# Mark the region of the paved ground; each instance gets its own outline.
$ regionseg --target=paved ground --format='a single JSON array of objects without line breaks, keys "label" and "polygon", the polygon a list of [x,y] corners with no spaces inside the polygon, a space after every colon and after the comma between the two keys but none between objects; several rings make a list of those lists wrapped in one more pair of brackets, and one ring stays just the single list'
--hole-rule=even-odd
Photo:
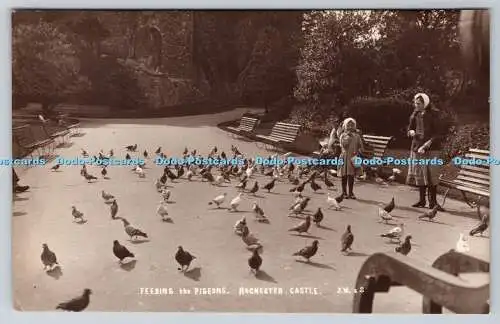
[{"label": "paved ground", "polygon": [[[291,186],[281,182],[272,194],[262,193],[256,199],[272,220],[270,224],[257,224],[250,220],[249,227],[264,243],[263,264],[264,276],[258,280],[250,274],[247,267],[248,252],[240,238],[231,231],[234,223],[245,214],[251,220],[251,202],[256,198],[245,198],[238,213],[210,209],[207,202],[220,193],[227,192],[230,199],[236,195],[234,184],[224,188],[215,188],[205,183],[181,181],[171,186],[173,203],[168,206],[175,223],[162,223],[155,211],[160,198],[152,183],[161,173],[163,169],[150,163],[146,179],[138,179],[127,166],[110,168],[110,180],[100,180],[90,185],[79,176],[79,167],[66,167],[60,172],[50,172],[50,166],[20,170],[22,182],[32,186],[31,191],[17,196],[13,209],[13,267],[15,301],[22,310],[52,310],[58,302],[74,296],[87,287],[94,290],[88,311],[221,311],[266,312],[351,312],[352,295],[337,293],[339,288],[354,288],[357,272],[367,256],[375,252],[393,250],[394,246],[377,236],[390,226],[377,223],[376,204],[388,201],[394,194],[398,207],[393,214],[405,223],[416,244],[409,257],[431,263],[438,256],[454,247],[460,232],[468,231],[477,221],[463,215],[471,212],[465,204],[454,200],[447,201],[448,213],[442,213],[435,224],[415,221],[419,211],[404,207],[414,202],[417,193],[406,186],[398,185],[383,187],[368,183],[358,184],[355,190],[359,200],[347,200],[343,212],[326,212],[324,225],[330,229],[312,228],[312,235],[320,237],[320,249],[313,266],[297,262],[291,254],[313,240],[290,235],[286,229],[301,220],[287,217],[287,211],[293,199],[288,190]],[[73,147],[58,149],[58,154],[65,157],[77,157],[82,147],[92,152],[114,148],[117,155],[124,156],[124,145],[138,143],[141,154],[145,148],[152,153],[160,144],[168,155],[179,155],[185,146],[196,148],[205,155],[213,144],[228,152],[231,144],[236,144],[246,154],[267,154],[252,143],[234,139],[215,126],[218,122],[237,118],[244,111],[236,110],[215,115],[147,120],[96,120],[83,122],[85,136],[73,138]],[[376,299],[375,311],[387,313],[420,312],[421,298],[408,289],[398,288]],[[138,244],[129,241],[120,221],[110,219],[108,208],[99,196],[102,189],[116,195],[120,208],[120,215],[149,234],[151,241]],[[321,295],[238,296],[238,287],[281,287],[286,291],[294,287],[314,287]],[[140,287],[147,288],[227,288],[228,295],[140,295]],[[46,243],[57,255],[62,266],[61,276],[49,276],[43,271],[40,256],[42,243]],[[192,275],[186,277],[178,272],[173,256],[179,244],[197,256]],[[112,253],[112,242],[116,238],[137,255],[137,261],[132,268],[121,268]],[[344,256],[339,253],[339,239],[347,224],[351,224],[355,235],[354,251],[356,255]],[[471,250],[489,256],[489,238],[470,238]],[[307,191],[312,198],[309,210],[326,206],[326,195]],[[71,214],[72,204],[84,213],[88,222],[82,225],[74,223]],[[89,172],[98,176],[100,168],[92,167]]]}]

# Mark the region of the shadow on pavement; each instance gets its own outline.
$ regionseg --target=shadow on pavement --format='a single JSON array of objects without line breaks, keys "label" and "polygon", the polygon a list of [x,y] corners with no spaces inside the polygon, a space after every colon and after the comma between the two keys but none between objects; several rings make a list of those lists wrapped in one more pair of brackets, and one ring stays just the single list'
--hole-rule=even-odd
[{"label": "shadow on pavement", "polygon": [[190,279],[195,281],[199,281],[201,277],[201,267],[196,267],[192,269],[185,272],[184,271],[184,276]]},{"label": "shadow on pavement", "polygon": [[256,278],[260,280],[269,282],[274,283],[278,283],[275,279],[264,271],[263,270],[259,270],[255,276]]},{"label": "shadow on pavement", "polygon": [[58,266],[55,267],[55,268],[46,272],[49,276],[57,280],[63,275],[61,268]]},{"label": "shadow on pavement", "polygon": [[25,201],[30,199],[25,197],[20,197],[16,195],[15,197],[14,195],[13,201]]},{"label": "shadow on pavement", "polygon": [[346,255],[348,256],[352,256],[357,257],[355,256],[361,257],[365,257],[369,256],[368,254],[360,252],[350,252]]},{"label": "shadow on pavement", "polygon": [[312,235],[306,235],[296,234],[292,234],[290,235],[304,238],[316,239],[321,240],[325,240],[321,237],[320,237]]},{"label": "shadow on pavement", "polygon": [[151,241],[148,239],[140,240],[136,240],[130,239],[128,241],[133,244],[141,244]]},{"label": "shadow on pavement", "polygon": [[128,262],[120,264],[120,268],[126,271],[130,271],[134,269],[136,265],[137,261],[138,260],[132,260]]},{"label": "shadow on pavement", "polygon": [[338,231],[333,228],[322,225],[320,225],[316,227],[318,227],[318,228],[327,230],[336,232]]},{"label": "shadow on pavement", "polygon": [[23,212],[13,212],[13,216],[22,216],[27,215],[27,212],[21,211]]},{"label": "shadow on pavement", "polygon": [[306,264],[304,265],[309,265],[315,267],[325,269],[335,270],[335,268],[326,264],[319,263],[310,261],[310,262],[305,261],[301,260],[295,260],[296,262]]}]

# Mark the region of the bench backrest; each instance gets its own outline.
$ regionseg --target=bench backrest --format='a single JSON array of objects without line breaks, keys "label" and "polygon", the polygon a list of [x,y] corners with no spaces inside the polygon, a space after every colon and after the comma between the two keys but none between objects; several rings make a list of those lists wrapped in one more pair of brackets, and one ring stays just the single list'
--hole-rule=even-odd
[{"label": "bench backrest", "polygon": [[[484,189],[489,189],[490,183],[490,169],[488,163],[483,163],[480,165],[473,165],[459,164],[459,171],[455,182],[457,182],[464,186],[473,188]],[[465,154],[465,159],[472,159],[487,160],[484,162],[488,162],[489,154],[490,154],[489,150],[471,149]]]},{"label": "bench backrest", "polygon": [[366,145],[365,146],[365,151],[368,152],[376,158],[382,158],[384,155],[389,144],[393,138],[393,137],[380,136],[368,135],[361,135],[363,136],[363,140]]},{"label": "bench backrest", "polygon": [[277,122],[273,127],[271,131],[270,137],[279,140],[286,142],[294,142],[296,139],[299,133],[300,129],[301,126],[297,124],[292,124],[280,122]]},{"label": "bench backrest", "polygon": [[26,125],[17,126],[12,128],[13,134],[13,138],[16,143],[22,147],[25,147],[30,145],[35,141],[33,137],[33,135],[31,131],[30,125],[24,124]]},{"label": "bench backrest", "polygon": [[246,117],[242,117],[240,121],[239,129],[249,132],[253,132],[256,127],[257,127],[259,120],[256,118]]}]

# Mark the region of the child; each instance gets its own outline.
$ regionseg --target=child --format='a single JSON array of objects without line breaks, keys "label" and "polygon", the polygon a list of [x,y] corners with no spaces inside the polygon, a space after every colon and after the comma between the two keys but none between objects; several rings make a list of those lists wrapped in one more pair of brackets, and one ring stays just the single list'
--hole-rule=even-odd
[{"label": "child", "polygon": [[[356,172],[356,168],[354,164],[353,158],[359,155],[362,150],[363,152],[363,144],[362,139],[356,128],[356,121],[352,118],[346,118],[342,124],[342,131],[340,134],[339,139],[341,150],[340,158],[343,160],[343,164],[338,166],[337,175],[341,177],[342,189],[342,195],[347,199],[356,199],[356,198],[353,192],[354,178]],[[347,192],[347,186],[349,191]]]}]

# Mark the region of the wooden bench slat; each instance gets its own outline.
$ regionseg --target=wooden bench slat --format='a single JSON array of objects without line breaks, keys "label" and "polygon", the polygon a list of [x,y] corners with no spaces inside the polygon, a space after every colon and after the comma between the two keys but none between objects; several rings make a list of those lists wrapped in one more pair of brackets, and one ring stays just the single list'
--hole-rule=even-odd
[{"label": "wooden bench slat", "polygon": [[490,151],[488,150],[476,149],[472,148],[468,150],[472,153],[476,153],[480,154],[489,155],[490,153]]},{"label": "wooden bench slat", "polygon": [[487,183],[486,185],[481,183],[473,182],[466,180],[456,178],[451,182],[454,183],[458,185],[471,186],[469,187],[483,190],[487,190],[489,189],[489,185]]},{"label": "wooden bench slat", "polygon": [[380,136],[365,134],[363,134],[363,137],[366,139],[371,139],[378,140],[389,141],[394,137],[390,136],[391,137],[384,136]]},{"label": "wooden bench slat", "polygon": [[468,165],[460,165],[460,169],[473,171],[474,172],[480,174],[488,175],[489,177],[490,172],[489,167],[485,167]]},{"label": "wooden bench slat", "polygon": [[489,183],[490,177],[490,176],[491,175],[477,172],[472,172],[462,169],[459,171],[459,175],[463,175],[473,177],[484,180],[488,180],[488,184]]},{"label": "wooden bench slat", "polygon": [[465,157],[468,158],[472,159],[472,158],[480,160],[485,160],[486,162],[489,156],[474,154],[467,153],[466,155],[465,153]]},{"label": "wooden bench slat", "polygon": [[489,186],[490,184],[490,183],[489,179],[482,179],[465,175],[460,174],[457,176],[457,180],[461,180],[466,182],[477,183],[485,186]]},{"label": "wooden bench slat", "polygon": [[468,186],[458,185],[454,187],[456,188],[455,189],[463,191],[468,192],[481,196],[489,197],[490,195],[489,190],[487,189],[481,190],[470,187]]},{"label": "wooden bench slat", "polygon": [[378,145],[387,146],[389,142],[389,141],[370,140],[363,139],[365,140],[363,141],[367,144],[372,145]]}]

